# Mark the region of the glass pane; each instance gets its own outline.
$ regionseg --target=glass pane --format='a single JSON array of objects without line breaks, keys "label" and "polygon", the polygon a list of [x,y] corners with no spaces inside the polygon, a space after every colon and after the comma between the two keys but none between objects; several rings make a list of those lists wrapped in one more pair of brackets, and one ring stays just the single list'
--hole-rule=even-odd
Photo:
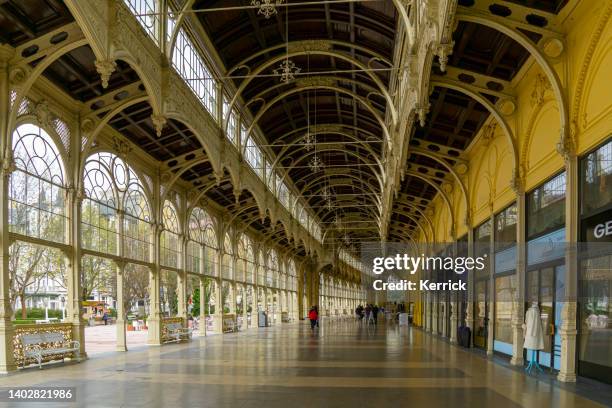
[{"label": "glass pane", "polygon": [[579,350],[579,360],[607,367],[612,367],[612,255],[603,256],[582,261],[581,282],[581,301],[580,326],[581,331]]},{"label": "glass pane", "polygon": [[554,317],[553,313],[554,291],[554,278],[555,276],[553,268],[546,268],[541,270],[540,295],[540,310],[542,323],[542,327],[544,332],[544,351],[548,352],[552,352],[551,336],[554,329]]},{"label": "glass pane", "polygon": [[581,210],[582,214],[590,214],[598,209],[609,205],[612,201],[612,140],[594,152],[588,155],[583,159],[581,168],[582,186],[582,206]]}]

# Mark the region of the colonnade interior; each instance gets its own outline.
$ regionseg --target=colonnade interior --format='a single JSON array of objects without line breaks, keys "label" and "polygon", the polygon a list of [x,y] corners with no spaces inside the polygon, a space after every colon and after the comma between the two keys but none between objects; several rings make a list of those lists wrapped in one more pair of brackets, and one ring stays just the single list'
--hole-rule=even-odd
[{"label": "colonnade interior", "polygon": [[[436,406],[452,401],[453,376],[468,376],[478,396],[481,406],[605,405],[612,376],[612,116],[609,67],[612,62],[612,0],[261,0],[9,0],[0,2],[0,367],[8,385],[52,383],[77,376],[96,382],[95,372],[146,360],[155,367],[167,357],[203,370],[230,355],[234,371],[274,345],[274,364],[309,371],[288,387],[338,387],[343,402],[353,399],[340,377],[353,377],[362,393],[371,375],[402,398],[420,389],[423,405]],[[466,291],[375,291],[375,280],[396,281],[398,275],[374,273],[367,251],[388,246],[418,256],[485,257],[482,270],[416,270],[412,278],[434,282],[465,281]],[[46,377],[28,368],[23,336],[56,331],[79,346],[68,363],[43,365]],[[275,378],[252,379],[237,377],[235,387],[265,386],[260,396],[224,397],[233,380],[212,380],[201,370],[193,380],[212,391],[211,406],[255,405],[279,391]],[[546,346],[533,356],[544,370],[540,378],[522,373],[531,356],[523,348],[525,313],[534,302],[540,307]],[[112,321],[112,356],[90,354],[91,326],[101,319]],[[386,310],[374,330],[355,317],[357,305],[376,304]],[[175,326],[200,334],[190,341],[167,345]],[[363,400],[364,405],[385,406],[384,390],[377,389]],[[329,369],[355,369],[349,373],[311,373],[305,360]],[[320,327],[313,331],[304,324],[313,305],[317,307]],[[471,330],[468,348],[459,347],[461,326]],[[191,394],[172,390],[177,405],[190,403]],[[142,318],[142,345],[129,346]],[[406,311],[410,325],[402,326],[392,314]],[[372,363],[361,354],[370,346],[379,362]],[[356,353],[334,355],[334,342]],[[161,375],[161,384],[189,380]],[[428,404],[428,385],[441,390]],[[540,380],[553,387],[536,396]],[[520,392],[517,384],[524,383],[534,394]],[[110,407],[126,401],[116,394]],[[494,384],[509,379],[509,390]],[[321,346],[315,358],[304,354]],[[56,308],[61,317],[49,318]]]}]

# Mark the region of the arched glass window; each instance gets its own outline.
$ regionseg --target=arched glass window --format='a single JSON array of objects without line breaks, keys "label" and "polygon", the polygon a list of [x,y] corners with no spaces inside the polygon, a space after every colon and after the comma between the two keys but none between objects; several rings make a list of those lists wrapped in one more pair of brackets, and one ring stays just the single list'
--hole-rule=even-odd
[{"label": "arched glass window", "polygon": [[256,267],[255,260],[255,251],[251,241],[249,240],[247,248],[247,252],[246,273],[246,282],[253,284],[255,283],[255,271]]},{"label": "arched glass window", "polygon": [[229,234],[226,234],[224,239],[223,246],[224,248],[222,264],[222,275],[223,279],[231,280],[234,278],[233,263],[233,253],[231,237]]},{"label": "arched glass window", "polygon": [[118,248],[117,213],[118,205],[117,201],[118,191],[118,184],[123,184],[126,174],[129,174],[123,161],[117,157],[108,153],[98,153],[89,157],[85,164],[83,179],[85,198],[82,203],[81,218],[81,237],[82,247],[91,250],[109,254],[117,254]]},{"label": "arched glass window", "polygon": [[[187,247],[187,269],[192,272],[201,273],[210,276],[217,276],[217,269],[216,265],[217,261],[216,255],[217,251],[217,240],[213,225],[212,219],[206,211],[199,207],[195,207],[192,211],[189,221],[189,239]],[[203,265],[204,269],[200,271],[200,256],[203,256]]]},{"label": "arched glass window", "polygon": [[211,218],[207,214],[207,222],[206,226],[204,230],[204,268],[205,266],[204,274],[211,276],[218,276],[218,260],[217,255],[218,251],[217,236],[215,232]]},{"label": "arched glass window", "polygon": [[257,284],[261,286],[265,286],[266,275],[267,267],[266,269],[266,264],[264,260],[264,255],[262,250],[259,251],[257,270]]},{"label": "arched glass window", "polygon": [[273,248],[269,253],[268,262],[268,266],[266,276],[266,286],[271,287],[275,287],[275,279],[278,272],[278,259],[276,251]]},{"label": "arched glass window", "polygon": [[124,226],[123,230],[124,236],[123,244],[125,257],[150,262],[150,250],[152,239],[150,220],[150,212],[148,202],[144,193],[143,187],[140,181],[133,171],[129,169],[129,177],[126,182],[125,191],[123,199],[124,217]]},{"label": "arched glass window", "polygon": [[202,247],[205,241],[203,225],[205,225],[205,221],[206,213],[201,208],[197,207],[192,210],[189,220],[188,228],[187,257],[187,262],[186,269],[191,272],[202,273],[200,266],[200,262],[202,254]]},{"label": "arched glass window", "polygon": [[241,234],[237,246],[237,258],[235,278],[236,281],[244,282],[246,278],[247,249],[248,245],[248,240],[245,234]]},{"label": "arched glass window", "polygon": [[151,36],[155,43],[159,45],[159,15],[158,0],[124,0],[132,12],[135,16],[137,20],[147,33]]},{"label": "arched glass window", "polygon": [[149,207],[141,181],[132,168],[123,160],[114,154],[107,152],[97,152],[88,157],[84,167],[83,178],[85,197],[81,210],[81,232],[82,246],[87,249],[105,254],[118,254],[119,244],[119,234],[117,226],[119,209],[124,211],[123,234],[123,257],[148,262],[151,242],[150,219]]},{"label": "arched glass window", "polygon": [[179,236],[180,232],[178,217],[174,207],[170,201],[166,200],[162,210],[162,217],[164,229],[161,235],[160,243],[161,253],[161,264],[168,267],[178,268],[179,264],[179,258],[181,253]]},{"label": "arched glass window", "polygon": [[32,124],[22,124],[13,133],[13,156],[15,161],[16,169],[10,177],[9,194],[9,227],[12,232],[54,242],[65,242],[65,227],[67,218],[65,212],[65,198],[66,194],[63,164],[57,148],[49,134],[39,127]]},{"label": "arched glass window", "polygon": [[287,289],[294,291],[297,291],[297,275],[295,263],[293,259],[292,258],[289,262],[288,269],[288,282]]},{"label": "arched glass window", "polygon": [[[172,63],[175,69],[193,91],[213,117],[216,117],[216,105],[217,95],[216,82],[199,52],[185,31],[181,28],[178,32],[175,45],[172,54]],[[171,20],[169,28],[173,28],[174,23]]]}]

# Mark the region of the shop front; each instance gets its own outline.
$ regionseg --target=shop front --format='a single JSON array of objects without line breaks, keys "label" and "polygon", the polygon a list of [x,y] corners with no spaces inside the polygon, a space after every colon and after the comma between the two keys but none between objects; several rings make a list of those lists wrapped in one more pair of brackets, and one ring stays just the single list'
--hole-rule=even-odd
[{"label": "shop front", "polygon": [[578,374],[612,383],[612,140],[587,155],[581,161],[581,239],[579,280],[578,349]]},{"label": "shop front", "polygon": [[565,252],[566,248],[565,217],[565,206],[566,180],[565,173],[561,173],[534,190],[527,196],[527,271],[526,276],[525,311],[534,303],[538,303],[544,334],[544,348],[537,353],[538,362],[542,366],[548,367],[552,370],[559,370],[561,361],[561,339],[559,329],[562,322],[561,316],[562,306],[565,299]]},{"label": "shop front", "polygon": [[491,221],[490,219],[485,222],[475,229],[475,239],[474,256],[485,258],[485,267],[481,270],[476,269],[474,272],[475,277],[474,282],[474,341],[474,346],[486,350],[487,348],[489,319],[490,283],[490,272],[489,259],[491,240]]},{"label": "shop front", "polygon": [[[457,297],[458,301],[458,313],[457,317],[458,321],[458,327],[466,325],[467,314],[468,298],[468,290],[464,291],[460,291],[456,292]],[[461,258],[466,258],[468,255],[468,239],[467,234],[458,239],[457,246],[457,256]],[[455,276],[459,280],[463,280],[467,281],[469,274],[467,272],[462,275]],[[472,281],[468,281],[467,284],[470,285]]]},{"label": "shop front", "polygon": [[495,216],[495,244],[494,267],[494,284],[495,288],[493,332],[493,350],[498,353],[511,356],[513,351],[512,346],[513,341],[511,321],[513,302],[517,297],[516,266],[516,234],[517,216],[516,205],[513,204]]}]

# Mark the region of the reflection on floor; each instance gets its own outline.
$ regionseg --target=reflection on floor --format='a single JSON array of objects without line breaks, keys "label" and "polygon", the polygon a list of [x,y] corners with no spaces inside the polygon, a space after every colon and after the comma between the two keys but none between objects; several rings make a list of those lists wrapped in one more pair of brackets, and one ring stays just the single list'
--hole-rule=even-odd
[{"label": "reflection on floor", "polygon": [[[125,353],[112,353],[95,356],[79,364],[55,364],[40,370],[33,368],[0,379],[1,386],[76,386],[76,406],[99,407],[138,406],[147,407],[255,407],[259,408],[288,407],[463,407],[597,407],[601,405],[551,381],[547,375],[540,379],[525,375],[521,370],[505,367],[474,353],[460,349],[419,330],[389,324],[366,328],[351,320],[330,320],[314,333],[303,323],[256,329],[242,333],[193,339],[190,343],[142,348]],[[18,403],[17,407],[27,407],[28,403]]]}]

